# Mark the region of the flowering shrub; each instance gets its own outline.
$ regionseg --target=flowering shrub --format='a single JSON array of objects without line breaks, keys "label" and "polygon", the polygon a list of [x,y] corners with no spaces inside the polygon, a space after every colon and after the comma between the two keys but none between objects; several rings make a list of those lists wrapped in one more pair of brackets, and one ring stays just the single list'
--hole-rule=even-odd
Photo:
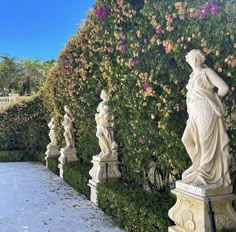
[{"label": "flowering shrub", "polygon": [[[106,88],[110,95],[110,106],[114,115],[116,141],[119,145],[119,158],[122,164],[122,173],[125,181],[131,181],[139,186],[149,182],[149,187],[154,190],[164,190],[168,187],[169,175],[179,179],[181,173],[189,164],[189,159],[180,140],[184,129],[187,116],[185,98],[186,93],[185,89],[191,70],[185,61],[185,56],[192,48],[200,48],[206,55],[206,62],[211,67],[229,84],[231,92],[224,100],[228,113],[231,114],[234,110],[236,74],[235,67],[236,58],[235,47],[236,4],[232,1],[217,0],[213,1],[194,0],[185,2],[160,0],[139,1],[125,0],[97,0],[93,10],[89,13],[88,18],[79,28],[77,34],[71,37],[58,59],[58,64],[49,74],[45,88],[46,102],[52,114],[56,118],[58,126],[58,139],[63,142],[61,123],[63,112],[63,105],[68,104],[76,117],[76,145],[80,154],[80,158],[89,162],[98,151],[98,142],[95,136],[96,127],[94,117],[98,103],[101,89]],[[158,187],[155,179],[158,175]],[[234,149],[232,153],[236,153]]]}]

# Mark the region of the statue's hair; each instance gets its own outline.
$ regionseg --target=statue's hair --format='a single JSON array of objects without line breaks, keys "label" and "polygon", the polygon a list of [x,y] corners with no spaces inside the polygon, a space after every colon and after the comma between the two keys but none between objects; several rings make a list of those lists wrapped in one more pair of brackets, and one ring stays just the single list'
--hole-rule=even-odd
[{"label": "statue's hair", "polygon": [[205,55],[203,54],[201,50],[197,49],[195,49],[191,50],[188,54],[193,54],[195,58],[197,63],[200,64],[204,64],[204,63],[206,59]]}]

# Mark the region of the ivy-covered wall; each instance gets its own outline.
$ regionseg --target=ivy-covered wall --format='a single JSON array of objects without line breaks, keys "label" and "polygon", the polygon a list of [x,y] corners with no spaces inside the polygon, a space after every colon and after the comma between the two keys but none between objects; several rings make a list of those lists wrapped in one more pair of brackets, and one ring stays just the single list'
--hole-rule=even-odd
[{"label": "ivy-covered wall", "polygon": [[[236,44],[235,40],[236,28],[236,5],[234,0],[226,1],[222,0],[208,1],[199,0],[187,1],[163,0],[158,1],[152,0],[97,0],[87,19],[78,29],[77,34],[71,37],[58,58],[58,65],[49,73],[45,86],[45,103],[57,123],[57,135],[59,143],[63,145],[63,133],[61,123],[63,115],[63,106],[68,104],[75,117],[76,142],[79,158],[88,163],[99,151],[94,116],[98,104],[100,91],[105,87],[111,96],[110,105],[114,114],[116,140],[119,145],[119,159],[121,163],[123,180],[133,183],[138,186],[146,186],[155,191],[162,191],[169,188],[170,175],[174,178],[179,178],[181,173],[189,164],[189,159],[180,139],[184,130],[187,116],[185,99],[186,95],[185,87],[192,69],[185,63],[185,55],[193,48],[201,49],[206,55],[206,63],[218,73],[230,86],[230,93],[224,100],[228,114],[234,110],[236,75]],[[235,123],[229,127],[231,139],[235,137]],[[232,156],[236,154],[235,146],[232,146],[231,152]]]}]

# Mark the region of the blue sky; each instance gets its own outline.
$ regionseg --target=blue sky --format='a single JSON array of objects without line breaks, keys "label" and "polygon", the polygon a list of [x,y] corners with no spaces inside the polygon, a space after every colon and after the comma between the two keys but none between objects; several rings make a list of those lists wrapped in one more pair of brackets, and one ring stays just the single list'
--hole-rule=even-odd
[{"label": "blue sky", "polygon": [[39,58],[45,61],[52,58],[57,59],[59,53],[63,48],[70,36],[76,33],[77,28],[80,24],[81,20],[86,18],[86,14],[92,7],[96,0],[36,0],[1,0],[0,9],[0,55],[5,55],[19,59],[28,58],[34,60]]}]

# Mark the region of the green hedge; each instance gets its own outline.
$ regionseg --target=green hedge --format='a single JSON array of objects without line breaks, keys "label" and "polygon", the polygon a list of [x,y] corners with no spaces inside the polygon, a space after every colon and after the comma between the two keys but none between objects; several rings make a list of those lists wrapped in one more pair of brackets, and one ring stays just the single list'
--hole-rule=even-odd
[{"label": "green hedge", "polygon": [[168,218],[167,211],[174,205],[175,199],[168,194],[154,193],[149,193],[137,188],[132,188],[122,183],[110,183],[108,184],[98,184],[97,191],[98,189],[98,206],[111,216],[117,223],[127,231],[132,232],[166,232],[168,227],[172,224]]},{"label": "green hedge", "polygon": [[89,170],[93,167],[92,166],[90,163],[86,164],[87,163],[80,163],[77,162],[73,163],[69,163],[63,166],[63,178],[65,182],[66,182],[78,191],[83,194],[89,198],[90,194],[90,188],[88,187],[88,183],[90,178],[89,174]]},{"label": "green hedge", "polygon": [[38,161],[44,164],[45,164],[45,154],[39,151],[33,151],[32,153],[20,150],[16,150],[14,151],[0,151],[0,162],[11,162],[28,161]]},{"label": "green hedge", "polygon": [[0,151],[0,162],[11,162],[24,161],[28,158],[24,151]]},{"label": "green hedge", "polygon": [[25,154],[30,154],[34,155],[34,151],[45,151],[46,146],[49,142],[48,132],[49,130],[47,124],[48,118],[48,114],[44,106],[42,101],[41,96],[35,96],[30,99],[24,102],[18,103],[5,111],[0,113],[0,150],[3,151],[19,150],[25,152]]},{"label": "green hedge", "polygon": [[49,157],[47,158],[48,162],[48,168],[57,175],[59,175],[59,170],[58,166],[59,162],[58,160],[59,156],[55,156],[57,157]]}]

